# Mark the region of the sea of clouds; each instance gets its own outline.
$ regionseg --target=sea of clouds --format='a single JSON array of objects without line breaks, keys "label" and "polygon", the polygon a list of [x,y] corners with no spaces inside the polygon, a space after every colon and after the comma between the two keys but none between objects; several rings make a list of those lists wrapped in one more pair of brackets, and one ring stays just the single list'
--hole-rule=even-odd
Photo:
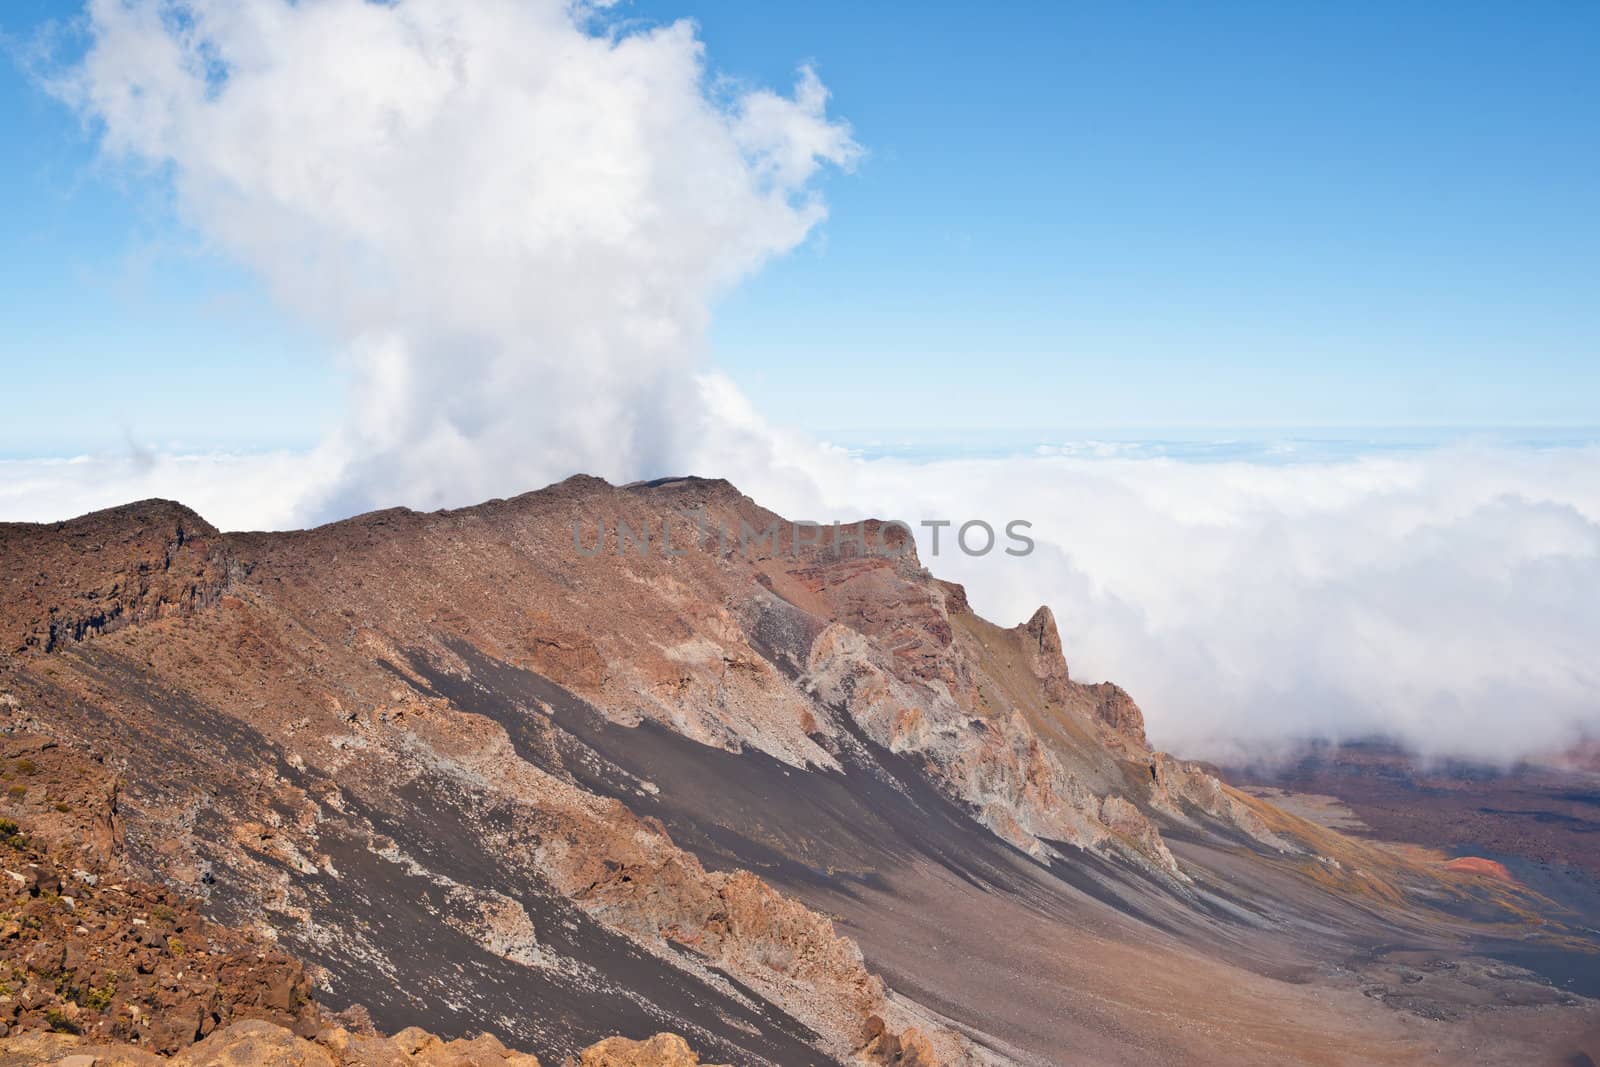
[{"label": "sea of clouds", "polygon": [[1453,443],[1311,456],[1197,456],[1138,446],[1061,441],[997,456],[859,454],[773,424],[704,359],[710,308],[731,285],[806,240],[827,215],[815,182],[824,171],[849,169],[862,153],[817,76],[804,67],[785,93],[713,77],[692,23],[642,28],[612,18],[605,5],[539,0],[93,0],[82,24],[87,50],[44,70],[46,84],[98,131],[106,165],[167,176],[182,224],[262,278],[286,310],[324,333],[341,350],[350,387],[343,423],[310,453],[187,455],[154,453],[0,462],[0,518],[46,521],[150,495],[181,499],[224,528],[285,528],[398,504],[430,509],[515,494],[584,470],[618,481],[680,472],[723,476],[780,513],[829,520],[859,518],[1029,520],[1039,550],[1024,558],[922,552],[938,574],[965,582],[978,609],[1007,624],[1052,605],[1075,677],[1119,680],[1141,702],[1157,743],[1189,755],[1228,758],[1279,750],[1307,737],[1394,736],[1426,752],[1502,760],[1565,746],[1600,725],[1600,449]]}]

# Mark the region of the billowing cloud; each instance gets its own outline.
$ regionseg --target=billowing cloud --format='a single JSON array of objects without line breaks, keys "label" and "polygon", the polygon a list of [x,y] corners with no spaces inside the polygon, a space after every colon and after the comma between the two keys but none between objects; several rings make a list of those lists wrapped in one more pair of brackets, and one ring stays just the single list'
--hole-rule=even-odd
[{"label": "billowing cloud", "polygon": [[399,499],[434,506],[516,491],[582,469],[617,478],[681,466],[686,430],[700,424],[694,380],[712,299],[768,259],[800,244],[825,213],[811,185],[823,166],[849,166],[859,153],[847,127],[826,117],[827,90],[807,68],[791,94],[730,88],[710,78],[691,23],[625,31],[591,6],[552,0],[92,0],[87,56],[53,80],[54,90],[100,128],[108,157],[169,172],[182,218],[220,250],[257,271],[285,305],[326,331],[343,348],[352,379],[348,419],[323,448],[321,493],[307,501],[311,514],[343,513]]}]

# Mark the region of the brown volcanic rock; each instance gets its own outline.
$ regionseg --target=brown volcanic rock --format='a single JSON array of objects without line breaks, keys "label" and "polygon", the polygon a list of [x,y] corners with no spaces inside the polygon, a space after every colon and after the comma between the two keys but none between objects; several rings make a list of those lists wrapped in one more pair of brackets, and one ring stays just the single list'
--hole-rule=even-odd
[{"label": "brown volcanic rock", "polygon": [[646,1040],[636,1041],[621,1037],[609,1038],[584,1050],[577,1061],[577,1067],[700,1067],[701,1062],[684,1039],[674,1034],[659,1033]]},{"label": "brown volcanic rock", "polygon": [[857,1054],[867,1063],[884,1067],[937,1067],[941,1060],[933,1045],[925,1035],[914,1028],[898,1035],[892,1032],[881,1017],[874,1015],[867,1020],[866,1039]]},{"label": "brown volcanic rock", "polygon": [[169,1067],[174,1061],[127,1045],[94,1043],[76,1035],[51,1032],[35,1032],[0,1038],[0,1067]]},{"label": "brown volcanic rock", "polygon": [[1091,695],[1099,700],[1094,710],[1096,720],[1110,733],[1110,742],[1131,754],[1149,752],[1149,746],[1146,736],[1142,712],[1128,693],[1115,684],[1107,682],[1087,687]]},{"label": "brown volcanic rock", "polygon": [[638,930],[643,936],[658,936],[725,963],[757,978],[783,977],[812,988],[826,989],[845,1013],[859,1018],[882,1006],[883,984],[865,970],[855,944],[836,934],[830,921],[780,894],[750,872],[706,873],[695,862],[672,856],[675,870],[615,864],[603,877],[573,895],[575,899],[626,930],[645,918],[652,928]]},{"label": "brown volcanic rock", "polygon": [[[115,806],[133,860],[153,876],[197,887],[211,914],[279,939],[316,963],[326,1003],[365,1002],[386,1028],[421,1018],[456,1033],[489,1030],[556,1063],[611,1032],[650,1033],[667,1021],[709,1059],[752,1065],[849,1061],[870,1015],[885,1019],[878,1055],[937,1054],[943,1062],[1048,1061],[1066,1046],[1099,1063],[1221,1058],[1211,1011],[1252,1035],[1238,1062],[1283,1062],[1300,1045],[1343,1041],[1347,1062],[1380,1062],[1428,1040],[1384,1023],[1386,1008],[1358,991],[1302,988],[1254,973],[1324,974],[1368,943],[1401,938],[1376,913],[1410,924],[1402,936],[1438,945],[1421,899],[1454,901],[1481,888],[1321,832],[1229,790],[1201,767],[1148,751],[1137,709],[1122,691],[1070,679],[1048,612],[1009,630],[976,617],[959,588],[931,578],[911,553],[885,559],[794,542],[779,520],[723,483],[688,479],[618,488],[581,477],[524,497],[426,516],[395,509],[304,532],[220,536],[226,581],[99,636],[0,659],[0,717],[66,739],[92,740],[125,780]],[[597,522],[653,532],[651,552],[578,552],[572,528]],[[778,522],[772,543],[742,552],[736,531]],[[49,553],[35,545],[24,567],[0,560],[14,587]],[[924,1004],[955,1017],[991,1050],[978,1050]],[[735,538],[698,537],[694,513]],[[1317,948],[1282,931],[1325,930]]]},{"label": "brown volcanic rock", "polygon": [[58,863],[95,873],[114,867],[124,845],[125,825],[118,812],[119,778],[103,759],[37,734],[19,732],[0,735],[0,780],[5,798],[0,813],[26,822],[35,843],[48,843]]},{"label": "brown volcanic rock", "polygon": [[297,1067],[339,1067],[339,1061],[327,1050],[283,1028],[263,1023],[241,1023],[213,1034],[175,1059],[183,1067]]},{"label": "brown volcanic rock", "polygon": [[[10,1031],[55,1028],[100,1041],[135,1041],[148,1051],[175,1053],[234,1019],[258,1018],[313,1031],[324,1024],[303,966],[273,946],[204,920],[184,895],[127,876],[113,859],[84,848],[67,801],[27,802],[25,797],[11,805],[23,822],[0,818],[0,915],[0,980],[16,992],[0,1002],[0,1024]],[[103,795],[104,768],[70,750],[24,738],[4,738],[10,750],[29,754],[9,760],[7,772],[38,786],[69,776],[79,784],[79,795]]]},{"label": "brown volcanic rock", "polygon": [[350,1034],[342,1029],[319,1034],[316,1041],[333,1055],[334,1063],[340,1067],[539,1067],[539,1061],[532,1055],[508,1049],[494,1037],[486,1034],[467,1039],[446,1040],[413,1026],[391,1037]]},{"label": "brown volcanic rock", "polygon": [[191,611],[215,602],[227,582],[227,559],[217,530],[189,509],[170,501],[148,500],[54,524],[0,524],[0,627],[0,648],[49,652],[58,647],[174,612]]},{"label": "brown volcanic rock", "polygon": [[1048,701],[1059,701],[1063,699],[1070,678],[1054,616],[1048,606],[1041,606],[1022,627],[1025,638],[1023,645],[1033,672],[1039,678],[1044,698]]},{"label": "brown volcanic rock", "polygon": [[257,1020],[231,1024],[168,1059],[135,1047],[95,1043],[78,1036],[55,1033],[36,1033],[0,1038],[0,1067],[261,1067],[539,1067],[536,1057],[508,1050],[492,1037],[446,1041],[413,1027],[393,1037],[357,1036],[341,1029],[325,1030],[312,1040],[268,1022]]}]

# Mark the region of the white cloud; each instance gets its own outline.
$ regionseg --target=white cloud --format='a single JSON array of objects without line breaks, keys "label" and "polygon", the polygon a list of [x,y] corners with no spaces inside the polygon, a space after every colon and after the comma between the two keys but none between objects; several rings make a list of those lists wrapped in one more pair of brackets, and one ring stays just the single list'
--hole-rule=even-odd
[{"label": "white cloud", "polygon": [[179,500],[218,526],[231,530],[282,529],[296,524],[308,498],[332,473],[318,467],[319,456],[296,453],[253,453],[169,454],[133,448],[127,455],[92,455],[55,459],[0,460],[0,521],[51,522],[138,500],[157,498]]},{"label": "white cloud", "polygon": [[696,424],[699,395],[689,375],[700,362],[710,300],[769,258],[798,246],[826,212],[809,184],[824,165],[849,166],[859,153],[847,127],[826,117],[827,90],[804,68],[792,96],[757,88],[724,98],[711,85],[690,23],[623,32],[593,8],[551,0],[307,0],[93,0],[88,7],[92,43],[84,60],[54,80],[54,89],[100,127],[109,157],[169,170],[182,218],[223,251],[260,273],[283,302],[340,342],[353,374],[348,420],[324,448],[321,466],[336,472],[313,513],[341,513],[402,498],[423,505],[462,503],[548,481],[578,468],[618,477],[680,465],[684,426]]}]

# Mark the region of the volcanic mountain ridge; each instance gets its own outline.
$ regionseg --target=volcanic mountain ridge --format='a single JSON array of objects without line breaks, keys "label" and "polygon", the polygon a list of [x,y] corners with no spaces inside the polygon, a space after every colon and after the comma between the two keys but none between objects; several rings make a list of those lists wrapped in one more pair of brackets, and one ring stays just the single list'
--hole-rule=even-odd
[{"label": "volcanic mountain ridge", "polygon": [[[297,533],[221,533],[181,505],[153,500],[56,524],[0,526],[0,703],[8,731],[41,736],[116,767],[127,860],[142,876],[198,896],[207,920],[244,931],[308,962],[323,1004],[363,1008],[386,1031],[421,1023],[449,1037],[483,1032],[556,1063],[608,1035],[677,1030],[710,1060],[740,1063],[1414,1063],[1471,1052],[1483,1063],[1578,1053],[1595,1037],[1596,1005],[1494,956],[1507,943],[1585,959],[1596,945],[1575,918],[1514,883],[1446,865],[1446,856],[1350,839],[1234,790],[1199,766],[1150,750],[1137,706],[1122,689],[1072,678],[1049,609],[1008,630],[977,617],[960,588],[929,575],[908,543],[889,556],[797,542],[783,522],[723,482],[678,479],[620,487],[578,477],[523,497],[428,515],[392,509]],[[676,551],[581,552],[572,531],[596,522],[672,530]],[[781,535],[755,553],[695,536],[708,519],[719,528],[778,526]]]}]

